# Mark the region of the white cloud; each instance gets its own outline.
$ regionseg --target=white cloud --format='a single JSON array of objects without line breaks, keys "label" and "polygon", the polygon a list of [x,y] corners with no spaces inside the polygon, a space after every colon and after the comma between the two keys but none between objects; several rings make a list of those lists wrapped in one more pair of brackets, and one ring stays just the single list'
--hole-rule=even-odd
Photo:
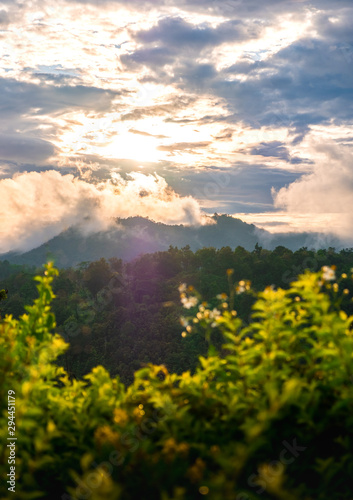
[{"label": "white cloud", "polygon": [[315,146],[316,156],[316,162],[312,172],[303,176],[288,186],[282,188],[278,191],[273,190],[274,203],[276,207],[284,209],[294,218],[304,213],[308,215],[312,214],[314,219],[320,214],[326,214],[331,221],[331,225],[322,225],[321,231],[333,233],[349,241],[353,241],[352,231],[353,217],[352,209],[353,195],[353,153],[346,147],[338,146],[331,141],[324,144]]},{"label": "white cloud", "polygon": [[[147,171],[162,172],[179,193],[192,193],[209,212],[247,212],[248,221],[256,211],[272,210],[271,186],[275,187],[276,206],[286,210],[280,226],[290,219],[290,230],[333,229],[339,234],[350,234],[351,160],[328,160],[312,149],[305,151],[307,137],[334,138],[337,144],[352,144],[352,82],[353,42],[351,26],[352,0],[312,0],[309,8],[306,0],[133,0],[34,0],[30,2],[2,0],[0,10],[0,58],[0,178],[33,169],[33,176],[26,174],[0,183],[0,194],[4,207],[0,229],[0,250],[35,246],[72,224],[103,228],[111,216],[148,215],[156,220],[173,223],[199,219],[199,208],[194,200],[173,194],[168,200],[168,189],[163,179],[133,176],[128,183],[121,178],[99,185],[93,180],[107,177],[109,169],[136,170],[141,161]],[[207,173],[229,169],[229,183],[225,187]],[[294,177],[309,169],[311,161],[317,164],[313,172],[293,183]],[[94,178],[84,164],[90,160],[98,163]],[[75,162],[80,179],[64,176],[75,168]],[[59,168],[62,173],[36,173],[47,168]],[[150,183],[150,196],[139,196]]]},{"label": "white cloud", "polygon": [[45,172],[26,172],[15,176],[11,179],[0,180],[0,198],[2,202],[2,209],[0,217],[0,253],[16,250],[24,251],[38,246],[70,226],[78,226],[85,233],[94,232],[107,229],[114,221],[116,217],[124,218],[138,215],[169,224],[200,224],[202,216],[199,205],[192,197],[181,197],[171,189],[163,178],[157,175],[146,175],[136,172],[129,174],[130,179],[125,180],[117,174],[110,180],[95,185],[79,179],[70,174],[62,175],[56,171],[52,170]]}]

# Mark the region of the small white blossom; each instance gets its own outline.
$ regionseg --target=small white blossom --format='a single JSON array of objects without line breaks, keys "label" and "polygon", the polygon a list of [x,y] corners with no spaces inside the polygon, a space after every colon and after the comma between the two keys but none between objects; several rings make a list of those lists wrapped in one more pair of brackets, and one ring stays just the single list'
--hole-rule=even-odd
[{"label": "small white blossom", "polygon": [[183,327],[187,327],[189,323],[188,322],[186,319],[187,318],[181,317],[180,318],[180,322]]},{"label": "small white blossom", "polygon": [[197,305],[198,301],[199,300],[195,297],[183,297],[181,300],[182,303],[184,308],[189,309]]},{"label": "small white blossom", "polygon": [[216,308],[215,308],[210,312],[210,316],[208,316],[212,319],[216,319],[220,317],[221,315],[221,311],[220,311]]},{"label": "small white blossom", "polygon": [[323,266],[322,269],[323,273],[322,278],[326,281],[331,281],[336,279],[335,271],[331,268],[328,266]]},{"label": "small white blossom", "polygon": [[220,293],[222,294],[219,294],[215,297],[219,300],[225,300],[227,299],[227,295],[224,293]]},{"label": "small white blossom", "polygon": [[187,285],[184,283],[182,283],[178,288],[179,292],[182,293],[186,292],[187,288]]}]

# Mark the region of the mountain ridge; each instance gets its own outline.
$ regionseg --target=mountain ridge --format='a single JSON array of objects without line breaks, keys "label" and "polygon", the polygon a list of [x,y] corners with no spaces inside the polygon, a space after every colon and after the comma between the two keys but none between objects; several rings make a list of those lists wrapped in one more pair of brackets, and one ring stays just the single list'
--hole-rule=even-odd
[{"label": "mountain ridge", "polygon": [[311,247],[343,246],[337,238],[317,233],[281,233],[273,234],[252,224],[249,224],[231,216],[214,214],[210,219],[210,224],[198,226],[169,225],[141,217],[132,217],[125,219],[116,219],[116,226],[107,230],[85,235],[78,228],[70,227],[45,243],[31,250],[22,253],[10,252],[0,255],[0,260],[7,260],[15,264],[42,265],[49,259],[53,260],[58,267],[67,267],[74,266],[82,262],[115,257],[127,261],[132,260],[142,254],[166,250],[171,246],[182,247],[189,245],[192,250],[207,247],[221,248],[227,246],[234,247],[241,246],[248,250],[254,249],[256,243],[270,250],[278,246],[284,246],[292,250],[296,250],[304,246]]}]

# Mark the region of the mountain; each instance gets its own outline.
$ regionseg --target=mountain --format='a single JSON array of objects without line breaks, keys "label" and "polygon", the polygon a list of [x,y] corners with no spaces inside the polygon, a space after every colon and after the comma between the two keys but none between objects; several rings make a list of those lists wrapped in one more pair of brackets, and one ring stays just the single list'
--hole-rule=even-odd
[{"label": "mountain", "polygon": [[342,246],[338,240],[334,238],[312,233],[286,233],[273,235],[269,232],[230,216],[215,214],[210,220],[211,224],[202,226],[168,225],[156,222],[140,217],[133,217],[126,219],[116,219],[116,226],[107,231],[86,235],[75,228],[70,228],[37,248],[21,254],[15,252],[0,255],[0,260],[7,260],[16,264],[24,264],[40,266],[49,259],[54,260],[58,267],[68,267],[76,265],[82,262],[114,257],[129,261],[144,253],[149,253],[166,250],[172,245],[181,248],[189,245],[192,250],[207,247],[220,248],[226,246],[234,247],[241,246],[248,250],[253,250],[257,242],[266,249],[273,249],[277,246],[284,246],[293,250],[303,247],[313,247]]}]

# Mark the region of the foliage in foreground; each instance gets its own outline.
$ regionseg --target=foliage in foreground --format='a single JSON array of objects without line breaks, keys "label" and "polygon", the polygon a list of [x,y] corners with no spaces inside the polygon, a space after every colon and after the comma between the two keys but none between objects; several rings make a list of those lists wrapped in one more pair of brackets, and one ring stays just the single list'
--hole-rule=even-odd
[{"label": "foliage in foreground", "polygon": [[[1,394],[0,439],[1,498],[37,499],[154,499],[169,500],[207,498],[214,500],[283,499],[351,499],[350,479],[353,474],[353,334],[351,326],[353,320],[337,307],[337,286],[329,284],[334,277],[330,270],[303,275],[287,290],[269,288],[259,294],[254,309],[253,321],[244,328],[225,296],[220,296],[220,308],[211,309],[186,292],[181,298],[195,316],[184,320],[187,333],[199,328],[211,339],[215,328],[222,333],[226,343],[220,355],[211,346],[208,357],[201,357],[196,373],[170,374],[164,366],[151,365],[136,372],[134,383],[126,388],[100,365],[81,381],[71,381],[64,369],[55,364],[56,359],[68,346],[58,334],[52,334],[56,322],[49,305],[54,296],[50,285],[57,271],[48,265],[44,277],[37,277],[39,297],[18,321],[6,316],[0,325],[0,390]],[[7,440],[7,391],[16,391],[16,494],[8,492],[4,478],[9,471]]]},{"label": "foliage in foreground", "polygon": [[[216,304],[215,297],[228,289],[226,269],[234,269],[233,280],[250,279],[252,291],[262,291],[268,284],[287,289],[306,268],[316,273],[325,264],[336,265],[340,272],[348,274],[353,265],[353,248],[337,252],[333,249],[315,251],[302,248],[293,252],[281,246],[270,252],[256,245],[252,253],[239,246],[235,250],[228,247],[220,249],[204,248],[192,253],[189,246],[179,249],[170,246],[169,251],[146,254],[131,262],[122,262],[115,258],[82,263],[74,269],[61,269],[60,274],[53,284],[53,289],[56,296],[51,306],[56,318],[56,331],[70,344],[70,348],[57,360],[73,378],[81,379],[96,366],[102,364],[112,376],[119,375],[121,382],[128,386],[133,382],[135,372],[145,363],[164,364],[170,372],[181,374],[185,370],[195,371],[199,356],[207,354],[207,343],[203,335],[193,335],[183,339],[180,335],[179,316],[184,313],[178,302],[178,286],[185,281],[199,291],[204,299]],[[37,274],[43,274],[43,270],[34,267],[13,265],[6,261],[0,263],[0,286],[9,290],[8,299],[0,302],[0,315],[12,314],[15,319],[25,312],[24,306],[31,303],[38,296],[33,277]],[[234,306],[239,317],[248,322],[256,295],[240,294],[235,297]],[[351,290],[340,306],[348,315],[353,314],[353,304],[350,297],[353,292],[353,282],[347,279],[340,285]],[[219,348],[223,341],[219,338]]]}]

